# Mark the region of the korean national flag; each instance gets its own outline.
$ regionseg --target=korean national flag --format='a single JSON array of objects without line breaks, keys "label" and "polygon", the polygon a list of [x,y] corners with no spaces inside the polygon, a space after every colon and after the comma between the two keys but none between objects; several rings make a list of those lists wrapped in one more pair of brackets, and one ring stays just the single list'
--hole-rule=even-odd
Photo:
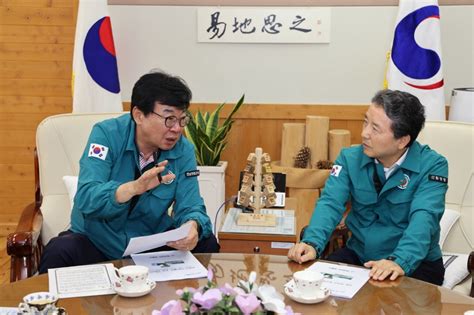
[{"label": "korean national flag", "polygon": [[440,14],[437,0],[400,0],[397,20],[394,32],[394,36],[387,74],[388,89],[405,91],[417,96],[425,108],[426,118],[432,120],[445,120],[445,109],[444,84],[442,62],[440,28]]},{"label": "korean national flag", "polygon": [[119,112],[123,111],[118,74],[117,61],[111,23],[108,11],[107,0],[80,0],[79,4],[74,47],[72,87],[73,91],[73,112]]},{"label": "korean national flag", "polygon": [[91,143],[90,146],[89,150],[88,157],[92,157],[97,158],[103,160],[105,160],[109,149],[108,148],[108,147],[98,144],[94,143]]}]

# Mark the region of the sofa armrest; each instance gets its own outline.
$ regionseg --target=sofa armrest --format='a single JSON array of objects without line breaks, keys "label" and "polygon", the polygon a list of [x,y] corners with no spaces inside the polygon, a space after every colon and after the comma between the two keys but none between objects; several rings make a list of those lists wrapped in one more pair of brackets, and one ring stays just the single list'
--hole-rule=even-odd
[{"label": "sofa armrest", "polygon": [[22,213],[17,227],[15,232],[8,235],[7,240],[7,253],[11,256],[10,273],[10,282],[12,282],[30,277],[37,272],[39,262],[43,247],[40,236],[43,221],[43,217],[37,202],[35,202],[25,207]]},{"label": "sofa armrest", "polygon": [[471,285],[470,296],[473,297],[474,297],[474,251],[472,251],[469,256],[468,258],[467,267],[469,272],[471,276]]}]

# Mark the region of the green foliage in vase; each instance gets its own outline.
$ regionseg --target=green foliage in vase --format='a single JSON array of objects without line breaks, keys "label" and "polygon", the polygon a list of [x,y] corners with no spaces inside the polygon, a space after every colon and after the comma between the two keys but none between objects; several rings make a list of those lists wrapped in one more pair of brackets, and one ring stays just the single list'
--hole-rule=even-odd
[{"label": "green foliage in vase", "polygon": [[189,124],[185,127],[186,137],[194,146],[198,166],[216,166],[220,159],[221,154],[227,145],[227,138],[234,122],[232,119],[233,115],[238,111],[243,104],[245,94],[240,99],[235,105],[230,113],[223,123],[219,126],[219,119],[220,113],[225,104],[225,103],[220,104],[212,113],[207,112],[203,113],[199,110],[191,120]]}]

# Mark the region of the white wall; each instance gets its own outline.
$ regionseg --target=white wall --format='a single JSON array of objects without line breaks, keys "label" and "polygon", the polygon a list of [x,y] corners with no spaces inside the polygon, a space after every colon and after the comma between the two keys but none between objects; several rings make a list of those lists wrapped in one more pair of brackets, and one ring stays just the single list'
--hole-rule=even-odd
[{"label": "white wall", "polygon": [[[331,43],[327,44],[222,44],[197,42],[197,6],[125,6],[115,5],[109,6],[115,40],[123,100],[129,100],[134,82],[143,74],[154,68],[160,68],[168,72],[182,76],[189,84],[194,94],[193,102],[235,102],[244,92],[248,103],[341,104],[353,103],[367,104],[376,90],[382,87],[386,53],[391,47],[397,7],[332,7]],[[445,78],[446,103],[450,102],[450,92],[454,87],[474,87],[474,26],[474,6],[440,6],[441,18],[444,74]]]}]

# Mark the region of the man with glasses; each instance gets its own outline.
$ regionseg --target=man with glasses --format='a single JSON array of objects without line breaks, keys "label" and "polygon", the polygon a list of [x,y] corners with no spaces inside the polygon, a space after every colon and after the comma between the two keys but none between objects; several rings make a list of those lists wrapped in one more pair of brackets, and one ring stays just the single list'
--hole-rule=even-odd
[{"label": "man with glasses", "polygon": [[94,126],[80,162],[79,181],[71,216],[71,228],[51,240],[46,247],[42,256],[39,269],[42,274],[50,268],[88,264],[121,258],[130,238],[155,234],[179,227],[184,224],[191,224],[190,232],[185,238],[168,243],[163,247],[153,250],[190,250],[194,252],[219,252],[219,246],[212,232],[211,223],[199,192],[197,167],[193,145],[182,136],[183,129],[191,119],[188,113],[192,93],[183,79],[161,72],[152,72],[142,76],[136,83],[133,89],[131,103],[131,113],[101,122]]}]

